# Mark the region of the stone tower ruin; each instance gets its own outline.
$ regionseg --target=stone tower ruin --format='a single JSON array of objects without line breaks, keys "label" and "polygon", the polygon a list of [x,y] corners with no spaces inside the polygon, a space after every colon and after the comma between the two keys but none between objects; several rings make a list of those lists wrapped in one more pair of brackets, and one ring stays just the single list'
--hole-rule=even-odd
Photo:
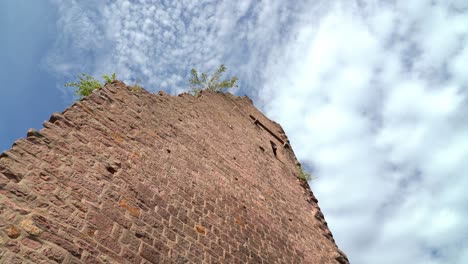
[{"label": "stone tower ruin", "polygon": [[74,104],[63,112],[53,114],[40,131],[28,130],[26,138],[17,140],[10,149],[0,155],[0,263],[301,263],[348,263],[347,258],[337,247],[307,182],[298,178],[299,164],[281,127],[267,118],[255,108],[250,99],[221,93],[203,92],[197,97],[187,94],[172,96],[163,93],[153,94],[115,81]]}]

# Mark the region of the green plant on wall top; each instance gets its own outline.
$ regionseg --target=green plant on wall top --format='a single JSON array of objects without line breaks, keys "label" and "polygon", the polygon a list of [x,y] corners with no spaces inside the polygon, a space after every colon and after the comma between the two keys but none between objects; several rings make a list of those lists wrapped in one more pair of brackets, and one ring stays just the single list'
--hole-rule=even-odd
[{"label": "green plant on wall top", "polygon": [[137,79],[133,85],[131,86],[131,90],[134,92],[139,92],[143,91],[144,88],[140,85],[141,81],[140,79]]},{"label": "green plant on wall top", "polygon": [[313,178],[310,173],[309,173],[305,171],[304,170],[301,166],[298,166],[299,172],[298,178],[304,180],[309,181],[313,179]]},{"label": "green plant on wall top", "polygon": [[225,64],[221,64],[214,74],[209,78],[206,73],[202,73],[199,77],[198,72],[196,69],[192,69],[191,72],[192,77],[189,81],[192,92],[194,95],[198,95],[201,90],[217,91],[222,92],[227,89],[234,87],[238,87],[237,83],[238,79],[235,75],[230,79],[226,79],[222,81],[219,80],[221,76],[226,70]]},{"label": "green plant on wall top", "polygon": [[105,82],[106,84],[111,83],[116,80],[116,75],[117,74],[113,73],[110,78],[108,75],[104,75],[102,76],[105,80]]},{"label": "green plant on wall top", "polygon": [[[73,82],[67,83],[66,82],[65,87],[76,87],[75,94],[81,98],[82,98],[89,95],[95,90],[100,88],[104,85],[97,80],[93,77],[93,76],[83,73],[77,77],[79,78],[78,82]],[[103,75],[106,84],[111,83],[116,80],[116,75],[114,72],[110,77],[107,75]]]}]

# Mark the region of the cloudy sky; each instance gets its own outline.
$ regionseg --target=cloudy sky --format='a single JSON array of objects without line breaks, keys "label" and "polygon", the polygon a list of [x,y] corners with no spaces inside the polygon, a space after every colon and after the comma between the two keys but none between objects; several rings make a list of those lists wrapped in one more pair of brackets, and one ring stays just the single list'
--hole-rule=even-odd
[{"label": "cloudy sky", "polygon": [[468,263],[468,161],[468,0],[380,0],[299,0],[295,1],[273,0],[207,0],[203,1],[181,0],[98,1],[92,0],[1,0],[0,5],[0,151],[5,150],[30,127],[38,128],[54,112],[60,112],[74,101],[72,89],[62,87],[82,71],[98,77],[105,73],[117,72],[118,78],[130,83],[140,78],[144,87],[151,91],[164,90],[173,94],[188,90],[189,71],[193,67],[210,73],[223,62],[228,68],[228,76],[234,74],[241,78],[240,87],[234,93],[251,97],[258,108],[283,126],[299,159],[317,178],[310,183],[339,246],[354,264],[388,263],[437,264]]}]

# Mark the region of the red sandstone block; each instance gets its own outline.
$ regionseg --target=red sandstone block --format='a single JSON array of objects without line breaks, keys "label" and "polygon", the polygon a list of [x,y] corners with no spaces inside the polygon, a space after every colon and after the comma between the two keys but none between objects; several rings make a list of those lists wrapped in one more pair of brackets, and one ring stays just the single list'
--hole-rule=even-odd
[{"label": "red sandstone block", "polygon": [[35,214],[31,218],[35,226],[38,226],[40,229],[49,231],[52,233],[57,233],[59,229],[60,226],[59,223],[54,220],[52,220],[43,216]]},{"label": "red sandstone block", "polygon": [[112,258],[110,259],[113,259],[110,261],[108,261],[112,263],[113,261],[118,263],[125,263],[125,259],[119,255],[102,246],[98,245],[97,249],[101,252],[101,255],[99,256],[103,256],[104,255],[106,259]]},{"label": "red sandstone block", "polygon": [[15,264],[22,264],[26,262],[24,259],[16,255],[10,255],[8,254],[4,256],[3,255],[2,259],[4,262],[2,263]]},{"label": "red sandstone block", "polygon": [[113,238],[109,236],[105,233],[101,231],[98,231],[96,237],[97,241],[102,245],[116,253],[119,253],[121,248],[120,244]]},{"label": "red sandstone block", "polygon": [[56,184],[52,183],[45,182],[34,186],[33,189],[36,192],[43,195],[51,193],[57,188]]},{"label": "red sandstone block", "polygon": [[193,219],[199,221],[197,220],[202,219],[203,215],[202,207],[196,208],[198,207],[194,207],[190,213],[190,217]]},{"label": "red sandstone block", "polygon": [[187,236],[188,237],[189,237],[196,241],[198,237],[198,233],[194,228],[193,226],[189,227],[191,226],[185,225],[184,228],[184,232]]},{"label": "red sandstone block", "polygon": [[250,240],[249,238],[249,249],[250,247],[253,251],[257,251],[258,252],[261,248],[261,242],[254,237],[254,238]]},{"label": "red sandstone block", "polygon": [[20,252],[21,248],[21,245],[17,242],[19,241],[15,241],[9,240],[11,241],[7,241],[4,245],[5,248],[14,253],[16,253]]},{"label": "red sandstone block", "polygon": [[90,240],[93,238],[85,238],[82,240],[75,240],[75,244],[81,248],[85,251],[92,255],[97,256],[99,252],[96,250],[97,244],[94,240]]},{"label": "red sandstone block", "polygon": [[182,197],[181,201],[191,201],[191,200],[193,196],[194,195],[189,192],[191,191],[185,190],[179,190],[178,195]]},{"label": "red sandstone block", "polygon": [[200,235],[199,237],[198,235],[198,242],[205,246],[205,247],[209,247],[211,240],[205,236]]},{"label": "red sandstone block", "polygon": [[140,258],[137,254],[133,252],[129,249],[128,248],[124,248],[122,251],[121,256],[128,262],[134,264],[139,264],[141,261],[141,256]]},{"label": "red sandstone block", "polygon": [[117,202],[121,199],[121,195],[116,191],[110,189],[106,192],[105,197],[108,198],[110,201]]},{"label": "red sandstone block", "polygon": [[132,225],[138,228],[143,228],[143,229],[147,227],[147,226],[144,221],[143,221],[140,219],[135,217],[131,217],[131,219]]},{"label": "red sandstone block", "polygon": [[164,220],[169,221],[171,215],[170,214],[166,209],[158,206],[156,213],[160,215]]},{"label": "red sandstone block", "polygon": [[73,228],[80,229],[82,228],[84,224],[82,220],[73,216],[72,217],[73,212],[73,208],[65,206],[63,206],[60,208],[54,207],[56,206],[51,206],[48,211],[50,215],[57,219],[59,221],[67,224],[73,227]]},{"label": "red sandstone block", "polygon": [[149,207],[153,207],[155,205],[153,200],[154,192],[148,188],[143,184],[140,182],[139,182],[136,187],[136,190],[139,198],[143,200]]},{"label": "red sandstone block", "polygon": [[[102,263],[97,257],[90,255],[87,256],[83,258],[82,257],[82,262],[77,262],[80,263],[80,264],[84,262],[84,263],[89,264],[102,264]],[[68,262],[67,264],[69,264]]]},{"label": "red sandstone block", "polygon": [[198,243],[192,243],[189,249],[189,253],[190,253],[203,259],[204,247],[202,244]]},{"label": "red sandstone block", "polygon": [[120,242],[128,246],[129,249],[135,252],[139,250],[137,249],[141,246],[140,245],[142,242],[132,234],[129,231],[125,230],[122,235]]},{"label": "red sandstone block", "polygon": [[178,258],[178,256],[184,256],[186,255],[186,251],[181,248],[180,246],[176,245],[174,245],[173,248],[171,248],[168,254],[168,258],[169,260],[173,260]]},{"label": "red sandstone block", "polygon": [[236,245],[234,238],[224,233],[223,233],[219,235],[217,243],[221,246],[227,250],[229,246],[229,245],[234,246]]},{"label": "red sandstone block", "polygon": [[180,253],[180,254],[185,255],[185,254],[189,249],[191,244],[188,240],[183,237],[178,236],[177,239],[177,241],[173,247],[173,249]]},{"label": "red sandstone block", "polygon": [[38,241],[31,239],[27,237],[26,237],[22,239],[21,243],[25,246],[35,250],[40,249],[42,245],[43,244]]},{"label": "red sandstone block", "polygon": [[153,246],[154,249],[158,251],[161,255],[166,256],[169,254],[169,249],[167,241],[163,239],[155,239]]},{"label": "red sandstone block", "polygon": [[75,210],[74,215],[75,213],[76,220],[78,220],[82,222],[83,223],[87,222],[85,221],[86,217],[86,213],[78,209],[79,210]]},{"label": "red sandstone block", "polygon": [[211,227],[216,225],[221,222],[221,219],[217,216],[212,213],[209,213],[209,214],[203,217],[200,221],[200,222],[203,226],[207,227],[207,229],[211,230]]},{"label": "red sandstone block", "polygon": [[214,212],[215,211],[215,207],[209,202],[206,202],[204,208],[205,209],[211,212]]},{"label": "red sandstone block", "polygon": [[[249,255],[247,255],[244,253],[240,251],[233,251],[231,255],[235,258],[237,258],[243,262],[244,263],[246,263],[249,258]],[[274,263],[276,260],[276,258],[272,258],[273,261],[270,263]]]},{"label": "red sandstone block", "polygon": [[123,227],[122,227],[119,225],[115,223],[114,223],[111,235],[113,238],[118,239],[120,237],[123,232]]},{"label": "red sandstone block", "polygon": [[182,230],[183,228],[184,223],[178,219],[176,217],[172,216],[169,222],[171,228],[172,227],[174,229]]},{"label": "red sandstone block", "polygon": [[[188,236],[184,233],[184,229],[182,225],[182,228],[179,228],[171,227],[172,230],[176,235],[177,236],[184,238]],[[193,240],[194,239],[190,238],[191,239]]]},{"label": "red sandstone block", "polygon": [[43,232],[40,236],[40,238],[44,240],[49,241],[61,247],[69,252],[74,256],[78,258],[80,258],[82,253],[82,249],[68,241],[56,235],[52,234],[48,232]]},{"label": "red sandstone block", "polygon": [[67,254],[63,251],[56,248],[51,247],[47,247],[46,249],[42,251],[42,254],[49,259],[54,261],[58,263],[62,263],[65,258]]},{"label": "red sandstone block", "polygon": [[214,235],[218,237],[222,234],[220,229],[218,227],[214,226],[213,225],[211,230],[213,234]]},{"label": "red sandstone block", "polygon": [[[9,192],[9,194],[7,193],[5,193],[6,196],[10,198],[25,198],[29,195],[31,191],[24,186],[11,182],[11,183],[4,187],[3,189],[7,192]],[[36,196],[32,194],[31,197],[31,198],[35,198]]]},{"label": "red sandstone block", "polygon": [[191,218],[190,217],[190,212],[185,210],[180,210],[178,216],[177,214],[177,219],[178,219],[183,223],[188,226],[194,226],[196,221]]},{"label": "red sandstone block", "polygon": [[24,258],[29,260],[33,262],[34,263],[42,263],[47,264],[45,263],[50,263],[50,259],[49,259],[45,256],[44,255],[34,251],[28,250],[23,250],[20,254],[20,256],[24,257]]},{"label": "red sandstone block", "polygon": [[159,208],[167,208],[167,204],[166,200],[162,197],[156,194],[155,194],[153,198],[153,199],[155,203],[158,207]]},{"label": "red sandstone block", "polygon": [[150,234],[149,234],[142,230],[138,229],[135,232],[135,237],[148,244],[151,245],[153,244],[153,239]]},{"label": "red sandstone block", "polygon": [[168,239],[175,242],[176,240],[176,233],[172,231],[169,227],[164,227],[164,230],[163,235]]},{"label": "red sandstone block", "polygon": [[169,262],[167,263],[189,263],[189,261],[184,255],[177,252],[172,251],[169,257],[167,258]]},{"label": "red sandstone block", "polygon": [[4,197],[3,199],[3,203],[7,206],[6,207],[22,215],[26,215],[30,213],[31,211],[28,207],[24,202],[15,201],[14,198],[10,199],[8,197]]},{"label": "red sandstone block", "polygon": [[113,225],[113,221],[105,215],[95,211],[90,211],[87,215],[86,219],[87,219],[89,223],[94,225],[96,226],[98,230],[105,232],[111,232]]},{"label": "red sandstone block", "polygon": [[174,206],[172,204],[167,207],[167,211],[168,211],[170,215],[177,215],[179,210],[179,209]]},{"label": "red sandstone block", "polygon": [[140,256],[141,256],[152,263],[159,263],[161,253],[155,250],[155,249],[148,245],[143,243],[140,252]]},{"label": "red sandstone block", "polygon": [[146,211],[148,212],[143,212],[141,216],[141,220],[147,224],[151,226],[159,226],[161,223],[162,217],[154,212],[155,211]]},{"label": "red sandstone block", "polygon": [[[234,257],[230,254],[225,254],[225,255],[222,262],[227,263],[234,263],[235,261],[234,262]],[[255,263],[255,264],[257,263],[253,262],[251,263]]]},{"label": "red sandstone block", "polygon": [[[256,263],[263,263],[263,262],[262,258],[253,252],[250,252],[250,257],[251,257],[249,262]],[[298,262],[293,262],[296,263],[300,263]]]},{"label": "red sandstone block", "polygon": [[2,188],[7,185],[10,181],[3,173],[0,173],[0,188]]},{"label": "red sandstone block", "polygon": [[203,258],[202,254],[200,257],[200,255],[188,254],[187,258],[189,259],[190,263],[200,264],[204,263],[203,262],[201,258]]},{"label": "red sandstone block", "polygon": [[221,257],[224,257],[224,249],[222,247],[215,243],[211,243],[210,246],[210,247],[213,251],[216,254]]},{"label": "red sandstone block", "polygon": [[142,212],[141,208],[143,208],[145,212],[146,211],[148,210],[145,206],[137,201],[138,202],[134,202],[129,199],[125,198],[123,198],[119,201],[118,205],[122,208],[128,211],[130,215],[134,217],[139,218]]}]

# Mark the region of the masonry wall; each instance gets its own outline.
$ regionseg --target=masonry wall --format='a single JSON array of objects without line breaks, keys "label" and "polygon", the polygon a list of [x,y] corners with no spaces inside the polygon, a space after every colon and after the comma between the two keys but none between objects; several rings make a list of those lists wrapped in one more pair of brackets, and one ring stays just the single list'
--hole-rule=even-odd
[{"label": "masonry wall", "polygon": [[348,263],[346,257],[337,247],[314,197],[306,182],[298,180],[297,160],[281,127],[268,119],[254,107],[248,98],[241,98],[226,94],[203,92],[198,98],[187,94],[175,97],[164,94],[150,94],[144,90],[132,89],[119,82],[114,82],[73,105],[60,114],[55,112],[41,131],[29,130],[26,138],[17,140],[11,149],[0,155],[0,263],[291,263]]}]

